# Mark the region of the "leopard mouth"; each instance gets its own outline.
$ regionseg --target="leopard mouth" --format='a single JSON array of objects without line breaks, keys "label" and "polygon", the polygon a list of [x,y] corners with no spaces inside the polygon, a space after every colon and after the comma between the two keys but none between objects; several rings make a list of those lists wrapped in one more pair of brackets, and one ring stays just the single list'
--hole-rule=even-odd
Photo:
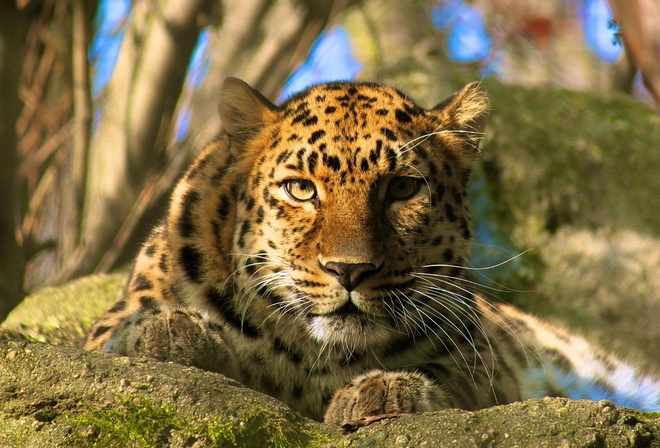
[{"label": "leopard mouth", "polygon": [[349,293],[348,298],[343,304],[331,311],[321,312],[316,315],[339,319],[359,319],[378,320],[382,318],[388,318],[389,316],[386,311],[378,307],[373,306],[369,306],[369,299],[359,296],[355,297],[353,293]]},{"label": "leopard mouth", "polygon": [[345,304],[336,309],[329,313],[325,314],[325,316],[334,317],[345,317],[358,315],[365,314],[352,300],[348,300]]},{"label": "leopard mouth", "polygon": [[363,310],[350,299],[338,308],[328,313],[315,315],[310,321],[309,331],[315,340],[326,343],[339,344],[342,348],[351,347],[357,350],[365,350],[371,346],[379,346],[389,341],[392,335],[392,328],[387,320]]}]

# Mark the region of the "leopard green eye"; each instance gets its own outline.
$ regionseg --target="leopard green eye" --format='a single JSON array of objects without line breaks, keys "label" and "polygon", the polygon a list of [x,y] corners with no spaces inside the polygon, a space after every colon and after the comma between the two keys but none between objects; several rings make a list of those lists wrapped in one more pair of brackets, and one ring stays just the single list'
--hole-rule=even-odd
[{"label": "leopard green eye", "polygon": [[421,180],[413,177],[394,177],[389,183],[387,189],[387,193],[389,197],[395,200],[406,200],[411,198],[421,189]]},{"label": "leopard green eye", "polygon": [[316,198],[316,190],[315,185],[311,181],[304,179],[292,179],[284,182],[284,186],[285,190],[290,197],[295,200],[303,202],[312,200],[312,199]]}]

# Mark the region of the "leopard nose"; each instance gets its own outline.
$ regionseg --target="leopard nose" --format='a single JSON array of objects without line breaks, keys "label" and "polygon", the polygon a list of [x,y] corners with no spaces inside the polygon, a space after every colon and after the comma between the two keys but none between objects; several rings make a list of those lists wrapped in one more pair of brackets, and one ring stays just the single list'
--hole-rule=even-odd
[{"label": "leopard nose", "polygon": [[349,292],[355,289],[364,279],[378,271],[381,268],[371,263],[348,263],[329,261],[324,264],[320,264],[324,271],[335,277],[344,288]]}]

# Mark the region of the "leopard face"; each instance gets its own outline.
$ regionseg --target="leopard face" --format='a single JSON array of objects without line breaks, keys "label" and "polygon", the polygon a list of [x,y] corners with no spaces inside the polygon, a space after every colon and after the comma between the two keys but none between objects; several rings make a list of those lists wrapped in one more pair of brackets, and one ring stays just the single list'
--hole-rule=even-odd
[{"label": "leopard face", "polygon": [[[277,108],[240,81],[230,80],[223,93],[221,113],[228,134],[231,166],[225,170],[233,176],[231,195],[237,197],[231,242],[227,243],[232,271],[228,276],[237,292],[232,295],[237,314],[255,326],[272,325],[299,327],[320,343],[365,349],[406,335],[411,338],[439,327],[455,328],[449,303],[462,293],[448,279],[461,277],[471,236],[466,184],[477,147],[479,126],[487,111],[487,101],[478,86],[471,85],[433,110],[424,110],[395,89],[372,84],[332,83],[312,87]],[[212,201],[216,210],[221,208],[221,200]]]}]

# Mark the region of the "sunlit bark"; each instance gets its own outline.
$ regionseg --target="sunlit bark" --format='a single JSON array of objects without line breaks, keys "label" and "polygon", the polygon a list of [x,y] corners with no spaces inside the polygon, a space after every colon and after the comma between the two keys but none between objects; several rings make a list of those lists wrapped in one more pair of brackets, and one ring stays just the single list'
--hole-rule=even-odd
[{"label": "sunlit bark", "polygon": [[624,45],[642,74],[645,85],[653,97],[656,104],[660,108],[660,3],[656,0],[610,0],[614,15],[619,22]]}]

